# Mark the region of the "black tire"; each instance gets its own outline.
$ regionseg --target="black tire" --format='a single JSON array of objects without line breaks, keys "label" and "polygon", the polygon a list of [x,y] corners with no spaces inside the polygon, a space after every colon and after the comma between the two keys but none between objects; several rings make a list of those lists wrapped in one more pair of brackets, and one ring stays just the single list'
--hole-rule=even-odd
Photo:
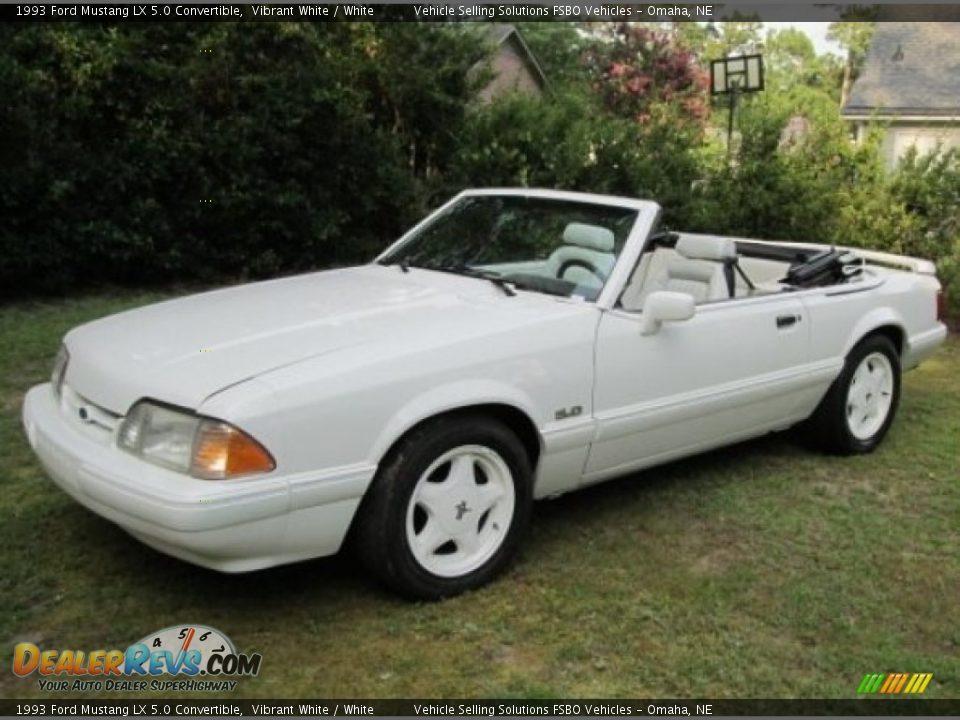
[{"label": "black tire", "polygon": [[[405,436],[383,461],[359,509],[354,534],[354,546],[363,564],[388,588],[410,599],[435,600],[456,595],[488,583],[506,568],[515,555],[529,525],[532,503],[532,470],[527,452],[515,433],[498,421],[480,414],[465,414],[440,418],[423,424]],[[494,554],[474,570],[455,577],[446,577],[433,573],[417,560],[408,540],[407,515],[413,494],[421,478],[434,462],[448,452],[465,445],[477,445],[495,451],[509,469],[514,490],[514,505],[509,527]]]},{"label": "black tire", "polygon": [[[872,452],[882,441],[895,417],[899,403],[901,383],[901,366],[898,352],[889,338],[883,335],[875,334],[865,338],[854,347],[846,357],[843,369],[811,417],[802,427],[803,434],[822,450],[839,455],[852,455]],[[893,372],[891,402],[885,419],[878,429],[867,437],[857,437],[852,430],[848,409],[848,397],[855,372],[864,360],[875,353],[881,353],[889,362]]]}]

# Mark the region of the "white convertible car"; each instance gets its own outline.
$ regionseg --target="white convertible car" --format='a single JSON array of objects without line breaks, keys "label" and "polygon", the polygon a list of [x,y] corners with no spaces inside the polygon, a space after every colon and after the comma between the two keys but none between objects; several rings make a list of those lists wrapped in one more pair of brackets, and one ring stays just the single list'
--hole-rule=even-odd
[{"label": "white convertible car", "polygon": [[30,443],[50,477],[78,502],[160,551],[224,572],[247,571],[336,553],[349,537],[363,561],[387,585],[408,596],[436,599],[484,584],[501,571],[515,553],[530,517],[532,501],[803,422],[809,435],[834,453],[868,453],[884,438],[897,409],[901,373],[930,355],[945,338],[934,266],[920,259],[812,244],[778,243],[661,231],[658,205],[649,201],[554,191],[501,189],[464,191],[417,225],[370,264],[240,286],[164,302],[86,324],[67,333],[50,381],[27,394],[22,415]]}]

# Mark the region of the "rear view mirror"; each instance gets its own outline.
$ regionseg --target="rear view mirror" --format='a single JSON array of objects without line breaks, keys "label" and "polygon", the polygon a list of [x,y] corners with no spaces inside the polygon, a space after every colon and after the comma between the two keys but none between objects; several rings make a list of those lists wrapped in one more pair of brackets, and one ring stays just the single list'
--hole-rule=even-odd
[{"label": "rear view mirror", "polygon": [[684,321],[693,317],[695,313],[695,306],[694,299],[690,294],[670,291],[658,291],[650,294],[643,303],[641,330],[641,335],[650,335],[656,333],[663,322],[671,322]]}]

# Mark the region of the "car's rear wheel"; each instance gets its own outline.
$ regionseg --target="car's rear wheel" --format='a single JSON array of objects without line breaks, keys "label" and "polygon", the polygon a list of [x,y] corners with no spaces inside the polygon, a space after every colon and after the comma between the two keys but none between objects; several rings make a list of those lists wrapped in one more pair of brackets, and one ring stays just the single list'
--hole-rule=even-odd
[{"label": "car's rear wheel", "polygon": [[384,460],[361,508],[356,529],[357,549],[366,566],[386,585],[405,596],[421,599],[438,599],[484,585],[501,572],[513,557],[529,521],[532,499],[530,462],[522,443],[509,428],[483,415],[461,415],[426,423],[406,436]]},{"label": "car's rear wheel", "polygon": [[826,450],[841,454],[853,454],[871,452],[882,441],[894,419],[899,404],[901,371],[898,353],[890,339],[882,335],[872,335],[857,344],[847,356],[843,369],[809,421],[808,426],[818,444]]}]

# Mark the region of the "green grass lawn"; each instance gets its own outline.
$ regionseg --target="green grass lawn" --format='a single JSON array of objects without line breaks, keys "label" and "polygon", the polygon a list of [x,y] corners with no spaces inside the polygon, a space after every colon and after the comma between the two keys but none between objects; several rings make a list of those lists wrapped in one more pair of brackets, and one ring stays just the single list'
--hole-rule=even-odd
[{"label": "green grass lawn", "polygon": [[123,648],[153,630],[187,621],[212,625],[229,635],[241,651],[263,653],[261,675],[240,683],[236,697],[852,697],[865,672],[933,671],[927,697],[960,698],[960,343],[955,337],[926,365],[905,377],[901,411],[883,447],[869,457],[837,458],[814,454],[784,436],[773,436],[635,475],[536,506],[532,533],[516,566],[500,580],[480,591],[437,604],[407,604],[380,590],[345,556],[241,576],[219,575],[158,554],[70,500],[47,480],[28,448],[20,423],[21,398],[29,386],[45,380],[63,332],[80,322],[157,299],[160,295],[126,295],[0,307],[0,462],[0,697],[39,696],[36,678],[20,681],[9,672],[14,642],[30,641],[47,648]]}]

